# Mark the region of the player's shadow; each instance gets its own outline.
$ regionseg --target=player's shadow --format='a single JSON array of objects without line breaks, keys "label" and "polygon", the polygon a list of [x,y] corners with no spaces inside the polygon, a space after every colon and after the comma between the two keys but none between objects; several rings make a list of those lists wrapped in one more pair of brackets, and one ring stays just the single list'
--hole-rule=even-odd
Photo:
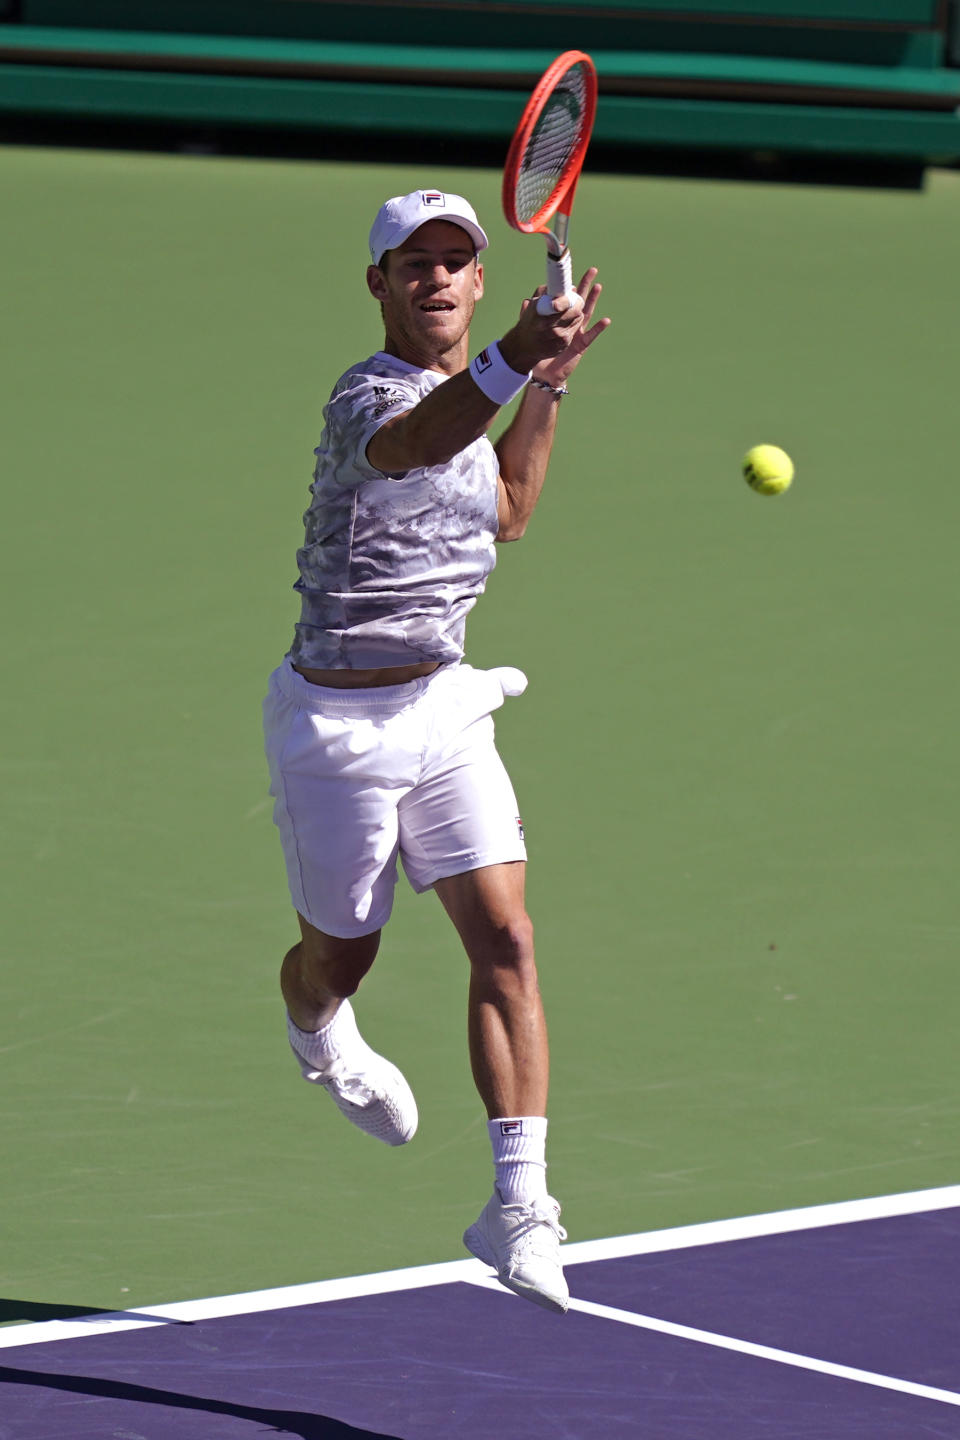
[{"label": "player's shadow", "polygon": [[400,1440],[398,1437],[358,1428],[319,1414],[243,1405],[108,1379],[71,1375],[64,1375],[0,1366],[0,1385],[14,1384],[89,1396],[93,1398],[118,1400],[140,1405],[162,1406],[170,1409],[229,1416],[271,1427],[274,1433],[310,1440]]},{"label": "player's shadow", "polygon": [[154,1316],[143,1310],[134,1313],[90,1306],[79,1306],[0,1298],[0,1325],[16,1321],[38,1323],[60,1320],[81,1320],[98,1316],[103,1317],[120,1318],[147,1323],[182,1324],[186,1322],[170,1320],[166,1317]]}]

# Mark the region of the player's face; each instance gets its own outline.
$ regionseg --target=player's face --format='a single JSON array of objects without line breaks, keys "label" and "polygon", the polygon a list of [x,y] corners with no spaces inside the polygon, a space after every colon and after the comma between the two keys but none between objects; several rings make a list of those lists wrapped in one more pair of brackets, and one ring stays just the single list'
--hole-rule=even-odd
[{"label": "player's face", "polygon": [[477,300],[483,295],[483,268],[476,260],[473,242],[464,230],[452,222],[437,219],[424,224],[401,246],[389,252],[384,266],[371,266],[368,272],[368,288],[381,303],[387,336],[419,353],[442,354],[458,346],[469,328]]}]

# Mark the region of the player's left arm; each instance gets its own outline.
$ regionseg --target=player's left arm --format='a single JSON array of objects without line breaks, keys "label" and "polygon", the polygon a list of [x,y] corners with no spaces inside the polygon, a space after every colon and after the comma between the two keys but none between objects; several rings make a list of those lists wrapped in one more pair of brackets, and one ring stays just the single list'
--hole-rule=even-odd
[{"label": "player's left arm", "polygon": [[[498,542],[518,540],[523,534],[541,493],[552,449],[561,397],[553,392],[563,389],[588,348],[610,326],[610,319],[605,317],[591,324],[602,288],[596,281],[597,269],[590,268],[577,288],[584,302],[581,324],[560,354],[538,364],[531,374],[551,389],[529,383],[512,422],[495,446],[500,466],[498,493]],[[524,306],[534,303],[546,288],[541,286]]]}]

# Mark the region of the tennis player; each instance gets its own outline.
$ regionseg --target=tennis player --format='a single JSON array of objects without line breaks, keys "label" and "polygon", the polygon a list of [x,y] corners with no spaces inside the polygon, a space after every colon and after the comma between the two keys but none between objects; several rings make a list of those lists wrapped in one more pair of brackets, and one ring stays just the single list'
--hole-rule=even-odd
[{"label": "tennis player", "polygon": [[[566,1311],[568,1295],[560,1261],[559,1205],[547,1194],[545,1158],[548,1046],[524,891],[526,853],[515,794],[495,747],[492,712],[527,684],[515,669],[477,670],[463,662],[465,621],[495,563],[495,543],[521,538],[542,490],[566,382],[609,320],[591,321],[600,290],[594,269],[545,316],[527,299],[513,328],[471,353],[470,326],[485,285],[479,255],[489,243],[472,207],[461,196],[426,189],[386,201],[372,224],[367,287],[382,307],[384,347],[338,379],[327,407],[298,562],[302,611],[291,650],[271,678],[264,713],[271,786],[301,938],[284,958],[281,979],[291,1045],[305,1079],[322,1087],[354,1125],[392,1146],[411,1140],[419,1116],[403,1074],[362,1040],[350,1001],[373,962],[392,906],[398,857],[415,892],[433,888],[457,929],[471,965],[467,1030],[473,1076],[488,1115],[496,1178],[493,1196],[463,1241],[510,1289],[553,1311]],[[486,437],[502,406],[522,395],[515,415],[495,445]]]}]

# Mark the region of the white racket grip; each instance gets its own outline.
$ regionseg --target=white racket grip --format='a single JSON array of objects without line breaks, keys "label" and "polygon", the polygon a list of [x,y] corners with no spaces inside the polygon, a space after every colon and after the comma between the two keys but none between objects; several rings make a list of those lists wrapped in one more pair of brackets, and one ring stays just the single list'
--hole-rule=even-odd
[{"label": "white racket grip", "polygon": [[537,304],[538,314],[548,314],[553,312],[553,300],[560,296],[571,295],[574,291],[572,280],[572,262],[569,250],[565,249],[558,258],[547,252],[547,294],[539,298]]}]

